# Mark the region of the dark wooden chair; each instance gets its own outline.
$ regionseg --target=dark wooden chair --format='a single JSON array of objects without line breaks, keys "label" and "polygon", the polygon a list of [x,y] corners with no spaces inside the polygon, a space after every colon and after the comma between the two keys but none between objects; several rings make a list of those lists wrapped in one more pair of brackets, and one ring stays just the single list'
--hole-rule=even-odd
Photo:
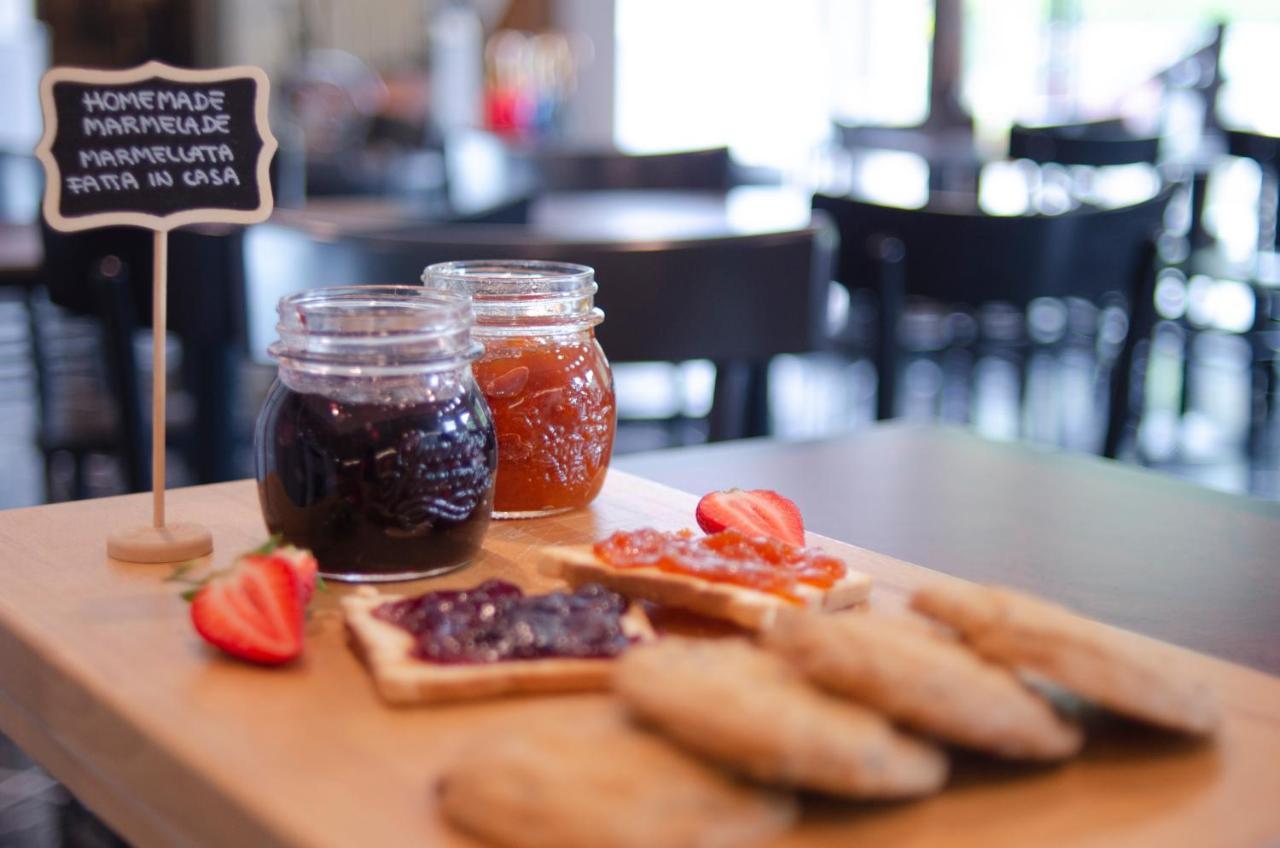
[{"label": "dark wooden chair", "polygon": [[1134,164],[1155,164],[1159,154],[1159,138],[1134,135],[1119,119],[1050,126],[1035,126],[1015,125],[1011,128],[1008,152],[1009,159],[1025,159],[1041,164],[1100,167]]},{"label": "dark wooden chair", "polygon": [[595,267],[599,289],[596,301],[608,315],[598,334],[612,362],[673,362],[710,358],[718,368],[709,428],[714,440],[767,434],[767,364],[777,354],[815,350],[822,342],[834,244],[833,230],[820,216],[810,227],[790,232],[663,242],[569,242],[531,234],[527,229],[494,225],[415,228],[325,240],[280,228],[257,228],[250,254],[251,277],[250,341],[259,352],[274,338],[275,306],[280,296],[301,288],[352,283],[417,283],[425,266],[440,261],[474,259],[543,259],[575,262]]},{"label": "dark wooden chair", "polygon": [[537,150],[516,154],[528,165],[536,188],[546,191],[617,190],[626,189],[674,189],[724,191],[735,183],[732,158],[727,147],[666,153],[637,155],[614,150],[599,151]]},{"label": "dark wooden chair", "polygon": [[998,302],[1023,307],[1039,297],[1099,299],[1111,291],[1123,293],[1130,304],[1130,329],[1113,367],[1112,400],[1102,452],[1109,457],[1117,454],[1132,407],[1134,350],[1154,322],[1155,239],[1171,192],[1168,188],[1154,198],[1134,206],[1110,210],[1082,209],[1061,215],[1007,217],[884,207],[841,197],[815,196],[812,207],[830,216],[839,231],[841,248],[835,278],[850,288],[874,288],[880,296],[876,354],[878,375],[877,416],[882,419],[894,416],[898,361],[897,330],[907,296],[922,297],[948,304],[976,306]]},{"label": "dark wooden chair", "polygon": [[[40,415],[39,445],[45,457],[47,485],[51,484],[50,468],[59,454],[72,458],[73,497],[87,497],[84,464],[91,454],[113,455],[120,463],[123,483],[130,492],[150,488],[150,421],[144,411],[148,385],[141,377],[134,344],[135,334],[150,325],[151,233],[125,227],[66,234],[44,227],[45,262],[41,270],[41,287],[31,304],[32,351],[36,369]],[[238,281],[235,237],[176,231],[171,238],[170,325],[182,338],[183,387],[199,387],[200,392],[170,392],[167,439],[180,450],[198,481],[212,482],[233,477],[226,423],[233,409],[234,357],[228,354],[228,338],[235,335],[243,309],[235,296],[243,286],[224,284]],[[67,315],[87,319],[92,333],[71,346],[59,327]],[[64,314],[50,314],[55,304]]]},{"label": "dark wooden chair", "polygon": [[1148,165],[1154,170],[1160,154],[1159,137],[1136,135],[1119,119],[1090,122],[1045,126],[1014,125],[1011,129],[1008,150],[1009,158],[1023,163],[1034,208],[1047,212],[1057,212],[1075,205],[1099,202],[1095,190],[1098,170],[1119,166]]}]

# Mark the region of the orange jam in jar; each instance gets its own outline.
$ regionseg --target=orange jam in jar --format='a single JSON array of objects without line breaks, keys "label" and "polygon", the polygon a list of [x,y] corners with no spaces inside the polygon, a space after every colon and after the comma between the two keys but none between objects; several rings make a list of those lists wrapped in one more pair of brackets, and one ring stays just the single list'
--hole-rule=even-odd
[{"label": "orange jam in jar", "polygon": [[442,263],[428,267],[422,276],[427,287],[469,293],[476,316],[473,334],[485,347],[485,353],[473,363],[473,374],[490,407],[498,441],[498,469],[494,497],[494,518],[525,518],[554,514],[585,506],[597,496],[604,483],[616,428],[616,406],[611,370],[593,331],[604,315],[593,303],[596,286],[592,268],[564,263],[513,260]]}]

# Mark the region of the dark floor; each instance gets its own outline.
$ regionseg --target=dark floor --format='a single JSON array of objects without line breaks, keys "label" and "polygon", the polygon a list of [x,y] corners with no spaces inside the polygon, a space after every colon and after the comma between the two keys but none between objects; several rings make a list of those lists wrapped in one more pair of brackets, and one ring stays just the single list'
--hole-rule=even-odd
[{"label": "dark floor", "polygon": [[0,736],[0,848],[116,848],[125,844],[42,769],[29,760],[12,741]]}]

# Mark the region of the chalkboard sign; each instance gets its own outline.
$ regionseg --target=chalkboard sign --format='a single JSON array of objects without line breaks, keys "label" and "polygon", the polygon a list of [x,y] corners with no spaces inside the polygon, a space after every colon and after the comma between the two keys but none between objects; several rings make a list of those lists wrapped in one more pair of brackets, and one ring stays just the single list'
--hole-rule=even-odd
[{"label": "chalkboard sign", "polygon": [[128,224],[153,230],[152,525],[116,528],[107,539],[107,554],[114,559],[135,562],[181,562],[210,553],[213,540],[208,529],[191,522],[166,522],[165,473],[166,342],[168,230],[182,225],[200,223],[251,224],[267,219],[274,207],[267,170],[277,145],[268,125],[269,82],[262,69],[244,66],[196,71],[151,62],[129,70],[111,71],[57,67],[42,77],[41,96],[45,130],[36,152],[45,169],[44,217],[52,228],[65,232]]},{"label": "chalkboard sign", "polygon": [[265,219],[273,208],[267,169],[277,145],[267,123],[268,80],[259,67],[237,67],[198,71],[153,62],[122,72],[57,67],[44,76],[41,93],[46,129],[37,151],[46,169],[45,218],[54,229],[70,231],[127,223],[160,231],[190,223],[254,223]]}]

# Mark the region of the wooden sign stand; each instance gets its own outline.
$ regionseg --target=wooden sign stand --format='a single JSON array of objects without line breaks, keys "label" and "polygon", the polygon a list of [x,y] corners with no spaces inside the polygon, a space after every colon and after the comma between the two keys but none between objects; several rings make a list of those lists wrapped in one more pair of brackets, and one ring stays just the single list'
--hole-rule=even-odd
[{"label": "wooden sign stand", "polygon": [[46,173],[43,213],[51,228],[68,232],[108,226],[136,226],[153,230],[152,524],[118,529],[107,540],[108,556],[128,562],[164,563],[188,560],[212,552],[212,536],[204,526],[165,520],[166,426],[166,351],[168,232],[175,227],[197,223],[251,224],[267,219],[273,207],[268,168],[277,145],[268,124],[268,81],[262,69],[247,66],[197,71],[151,62],[124,72],[55,67],[43,77],[40,91],[46,128],[36,151]]},{"label": "wooden sign stand", "polygon": [[202,556],[213,551],[212,534],[203,525],[187,522],[167,523],[165,514],[166,452],[167,346],[166,342],[167,300],[168,229],[155,229],[153,237],[152,330],[153,339],[151,416],[152,420],[152,524],[116,529],[107,538],[108,557],[128,562],[153,563],[179,562]]}]

